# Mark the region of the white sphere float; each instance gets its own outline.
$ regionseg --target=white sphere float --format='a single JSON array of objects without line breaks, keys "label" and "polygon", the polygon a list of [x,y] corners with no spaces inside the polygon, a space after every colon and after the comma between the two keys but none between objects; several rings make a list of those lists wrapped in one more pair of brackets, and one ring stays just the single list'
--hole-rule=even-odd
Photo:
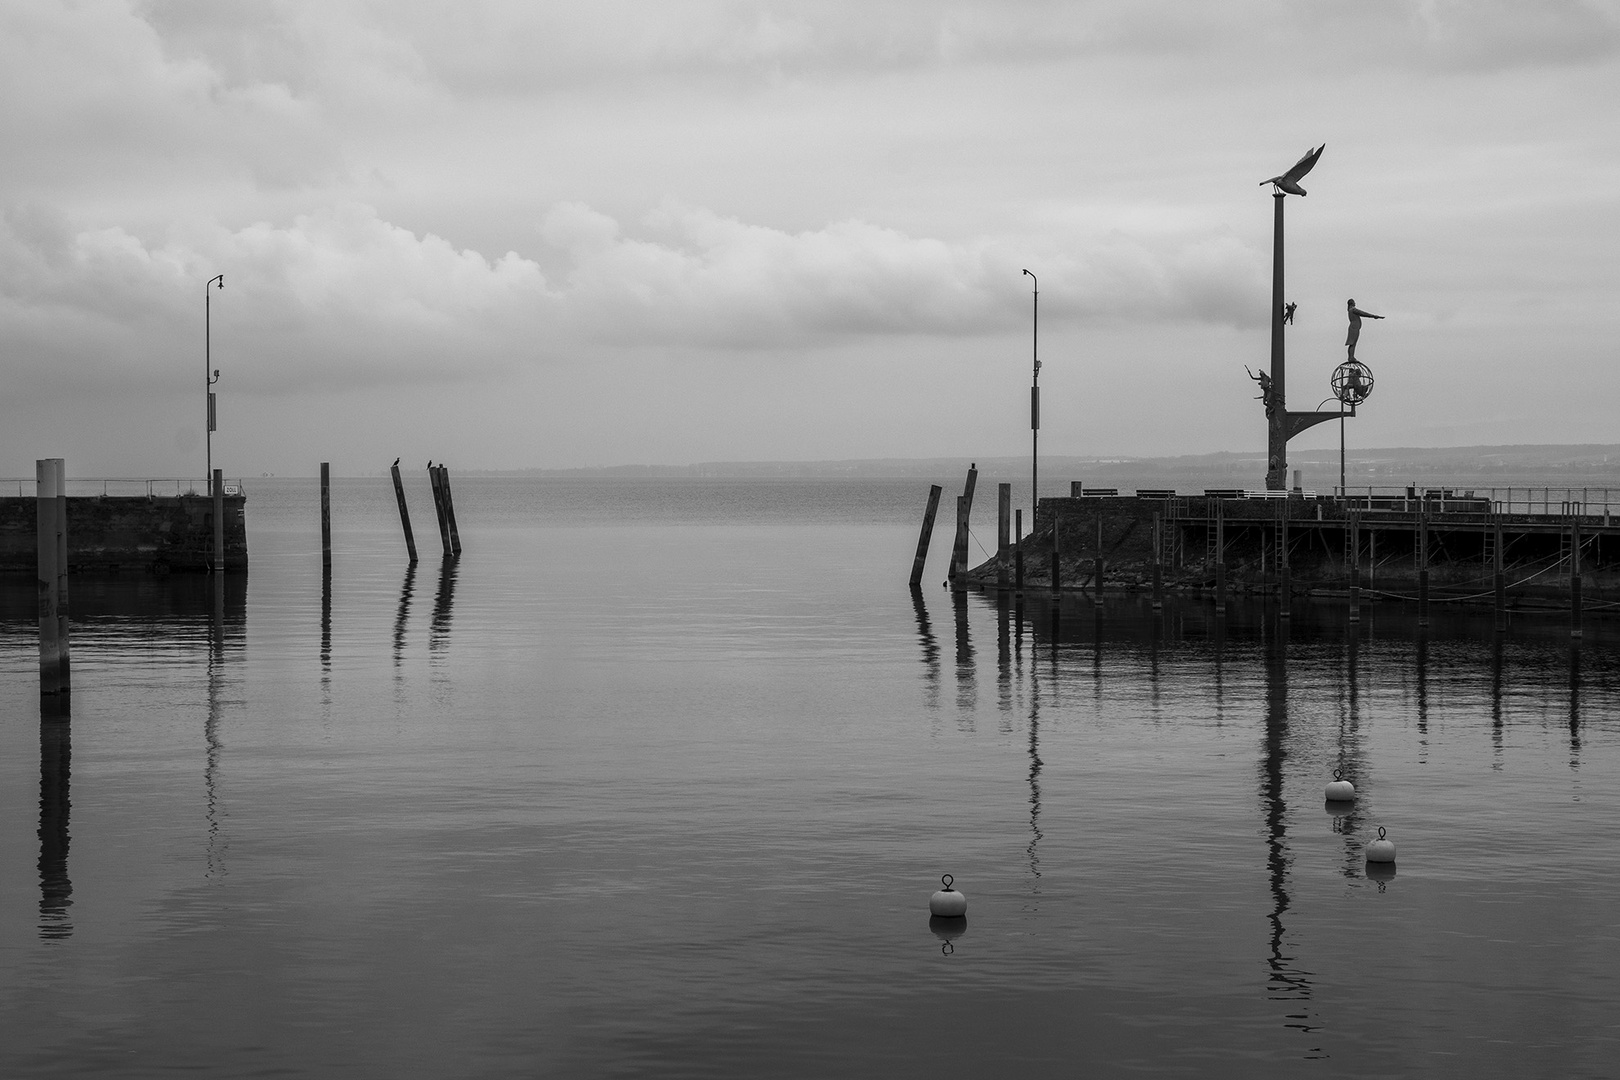
[{"label": "white sphere float", "polygon": [[931,916],[943,918],[961,918],[966,916],[967,902],[965,895],[952,887],[954,879],[952,875],[946,874],[941,877],[943,888],[932,895],[929,904]]},{"label": "white sphere float", "polygon": [[1355,790],[1353,785],[1350,781],[1343,779],[1341,770],[1334,769],[1334,780],[1326,785],[1325,797],[1328,802],[1353,802],[1355,798]]},{"label": "white sphere float", "polygon": [[1394,842],[1386,838],[1386,830],[1381,825],[1378,830],[1378,837],[1366,845],[1366,859],[1368,863],[1386,863],[1393,864],[1396,860],[1396,848]]}]

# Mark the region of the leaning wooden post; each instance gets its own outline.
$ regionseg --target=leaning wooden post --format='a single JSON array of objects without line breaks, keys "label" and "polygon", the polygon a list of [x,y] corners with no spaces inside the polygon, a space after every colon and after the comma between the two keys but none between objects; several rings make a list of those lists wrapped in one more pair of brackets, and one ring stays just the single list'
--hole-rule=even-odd
[{"label": "leaning wooden post", "polygon": [[1163,601],[1162,574],[1163,552],[1163,519],[1161,514],[1156,512],[1153,516],[1152,535],[1153,558],[1152,565],[1152,611],[1162,611]]},{"label": "leaning wooden post", "polygon": [[395,462],[390,468],[409,558],[409,563],[414,565],[418,561],[418,557],[409,515],[399,467],[397,458]]},{"label": "leaning wooden post", "polygon": [[1009,552],[1011,521],[1011,483],[998,483],[998,532],[997,555],[997,586],[999,591],[1004,591],[1008,588],[1009,565]]},{"label": "leaning wooden post", "polygon": [[444,501],[440,484],[440,478],[437,469],[430,463],[427,469],[430,481],[430,485],[440,532],[444,555],[449,556],[452,552]]},{"label": "leaning wooden post", "polygon": [[322,566],[330,568],[332,561],[330,498],[330,462],[322,462],[320,466],[322,553]]},{"label": "leaning wooden post", "polygon": [[213,534],[213,569],[215,573],[224,573],[224,513],[222,469],[215,469],[212,476],[213,496],[212,500]]},{"label": "leaning wooden post", "polygon": [[37,459],[36,464],[36,529],[40,691],[41,695],[56,695],[68,688],[63,679],[63,644],[61,636],[62,624],[60,607],[62,570],[59,560],[63,543],[59,542],[57,499],[63,473],[61,459]]},{"label": "leaning wooden post", "polygon": [[1506,626],[1505,578],[1504,569],[1503,534],[1500,515],[1496,515],[1494,524],[1493,586],[1495,613],[1495,629],[1499,632],[1505,631]]},{"label": "leaning wooden post", "polygon": [[940,485],[931,485],[909,583],[912,588],[918,588],[921,582],[942,489]]},{"label": "leaning wooden post", "polygon": [[1022,509],[1018,508],[1014,513],[1016,540],[1014,551],[1015,577],[1015,592],[1018,597],[1022,597],[1024,585],[1024,561],[1022,545],[1023,534],[1022,525]]},{"label": "leaning wooden post", "polygon": [[448,473],[448,467],[441,464],[438,468],[439,474],[441,495],[445,510],[451,545],[451,554],[458,556],[462,551],[454,508],[452,491]]},{"label": "leaning wooden post", "polygon": [[1418,625],[1423,628],[1429,626],[1429,579],[1428,556],[1428,515],[1426,506],[1420,506],[1418,525],[1418,586],[1419,590]]},{"label": "leaning wooden post", "polygon": [[1578,517],[1572,516],[1570,525],[1571,539],[1570,592],[1571,638],[1579,638],[1583,637],[1582,618],[1582,582],[1580,560],[1580,525]]},{"label": "leaning wooden post", "polygon": [[967,589],[967,495],[956,495],[956,541],[951,548],[951,589]]}]

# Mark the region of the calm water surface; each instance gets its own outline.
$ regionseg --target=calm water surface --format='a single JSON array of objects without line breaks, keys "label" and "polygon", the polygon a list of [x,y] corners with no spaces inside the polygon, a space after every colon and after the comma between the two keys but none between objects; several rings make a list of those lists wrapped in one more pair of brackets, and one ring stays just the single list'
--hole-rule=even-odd
[{"label": "calm water surface", "polygon": [[[1155,617],[1139,599],[998,602],[940,589],[948,532],[942,527],[922,594],[904,588],[927,485],[899,482],[458,480],[464,556],[441,566],[424,484],[412,489],[423,562],[407,569],[387,478],[337,482],[335,568],[322,581],[315,482],[264,481],[248,486],[252,573],[216,594],[198,579],[75,582],[72,720],[40,719],[30,582],[0,587],[0,1076],[661,1076],[1607,1076],[1620,1056],[1620,633],[1599,616],[1576,649],[1557,615],[1522,617],[1502,640],[1479,615],[1446,613],[1422,636],[1402,608],[1379,606],[1354,630],[1331,605],[1299,611],[1290,628],[1262,606],[1236,606],[1224,620],[1190,599]],[[947,941],[929,928],[926,900],[946,871],[971,900],[966,932]],[[1383,825],[1400,847],[1395,877],[1369,881],[1361,847]],[[1337,767],[1362,793],[1351,814],[1331,813],[1321,796]]]}]

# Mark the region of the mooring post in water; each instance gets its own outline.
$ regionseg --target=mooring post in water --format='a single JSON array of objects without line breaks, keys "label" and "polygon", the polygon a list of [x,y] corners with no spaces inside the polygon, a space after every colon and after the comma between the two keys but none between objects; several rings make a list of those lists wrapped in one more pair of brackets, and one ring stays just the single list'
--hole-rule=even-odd
[{"label": "mooring post in water", "polygon": [[1495,628],[1499,633],[1506,630],[1506,608],[1503,539],[1503,533],[1500,515],[1496,515],[1494,522],[1493,582],[1495,617]]},{"label": "mooring post in water", "polygon": [[330,501],[330,462],[322,462],[320,466],[322,557],[323,567],[330,568],[332,561]]},{"label": "mooring post in water", "polygon": [[443,549],[444,556],[452,555],[452,551],[444,498],[441,487],[438,469],[430,462],[427,468]]},{"label": "mooring post in water", "polygon": [[966,590],[965,576],[968,526],[968,501],[966,496],[958,496],[956,510],[956,526],[954,537],[950,572],[948,576],[948,583],[954,590]]},{"label": "mooring post in water", "polygon": [[1348,618],[1350,622],[1358,622],[1360,618],[1360,572],[1359,549],[1359,511],[1353,509],[1348,511],[1347,530],[1347,562],[1349,605]]},{"label": "mooring post in water", "polygon": [[454,508],[452,491],[448,473],[448,467],[441,464],[438,468],[439,473],[441,496],[443,501],[448,527],[452,555],[459,556],[462,551]]},{"label": "mooring post in water", "polygon": [[409,515],[397,457],[391,468],[391,473],[408,553],[409,563],[414,565],[418,561],[418,557]]},{"label": "mooring post in water", "polygon": [[1579,638],[1583,637],[1582,620],[1582,582],[1580,560],[1580,549],[1581,541],[1579,518],[1572,516],[1570,524],[1570,610],[1571,626],[1570,633],[1572,638]]},{"label": "mooring post in water", "polygon": [[1011,526],[1011,482],[998,483],[998,533],[997,556],[997,582],[998,590],[1005,591],[1008,587],[1010,530]]},{"label": "mooring post in water", "polygon": [[931,485],[909,583],[912,588],[918,588],[921,582],[942,489],[940,485]]},{"label": "mooring post in water", "polygon": [[1014,551],[1015,577],[1015,595],[1021,598],[1023,594],[1024,582],[1024,562],[1022,544],[1023,535],[1022,524],[1022,509],[1018,508],[1014,513],[1016,540]]},{"label": "mooring post in water", "polygon": [[1427,627],[1429,623],[1429,579],[1428,556],[1428,516],[1426,507],[1420,506],[1418,518],[1418,537],[1417,548],[1418,570],[1418,627]]},{"label": "mooring post in water", "polygon": [[1162,573],[1164,537],[1163,532],[1163,519],[1160,513],[1154,513],[1152,521],[1152,547],[1153,551],[1152,572],[1152,610],[1156,612],[1162,610],[1163,603]]},{"label": "mooring post in water", "polygon": [[214,469],[212,477],[213,494],[212,503],[213,547],[213,572],[224,573],[224,513],[222,469]]},{"label": "mooring post in water", "polygon": [[55,695],[70,691],[66,618],[66,583],[65,472],[63,459],[36,459],[36,529],[40,691],[41,695]]},{"label": "mooring post in water", "polygon": [[1216,499],[1216,559],[1215,568],[1216,584],[1215,615],[1220,616],[1226,615],[1226,566],[1224,558],[1224,502]]}]

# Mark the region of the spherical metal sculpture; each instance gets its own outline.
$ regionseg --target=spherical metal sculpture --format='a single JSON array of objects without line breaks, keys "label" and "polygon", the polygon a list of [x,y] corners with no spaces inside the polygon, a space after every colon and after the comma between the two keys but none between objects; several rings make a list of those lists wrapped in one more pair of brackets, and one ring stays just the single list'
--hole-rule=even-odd
[{"label": "spherical metal sculpture", "polygon": [[1343,403],[1353,408],[1366,400],[1372,392],[1374,380],[1369,368],[1359,361],[1351,360],[1339,365],[1334,371],[1331,378],[1331,385],[1335,397]]}]

